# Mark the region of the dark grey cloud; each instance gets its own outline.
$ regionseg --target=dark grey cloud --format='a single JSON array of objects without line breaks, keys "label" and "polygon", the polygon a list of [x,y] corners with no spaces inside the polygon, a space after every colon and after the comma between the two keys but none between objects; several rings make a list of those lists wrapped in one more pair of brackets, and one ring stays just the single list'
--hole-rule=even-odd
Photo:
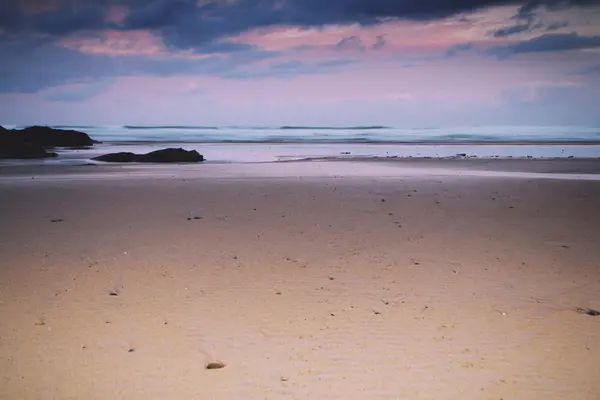
[{"label": "dark grey cloud", "polygon": [[514,23],[488,33],[495,37],[500,38],[518,34],[520,33],[540,30],[551,31],[563,28],[569,25],[566,21],[546,23],[542,21],[537,20],[537,11],[544,6],[547,10],[554,11],[560,10],[572,6],[584,6],[599,5],[596,1],[582,0],[567,2],[560,0],[552,0],[544,2],[534,0],[521,6],[517,14],[512,17]]},{"label": "dark grey cloud", "polygon": [[0,30],[6,30],[10,32],[20,30],[24,26],[26,21],[26,17],[22,10],[17,1],[7,0],[0,0]]},{"label": "dark grey cloud", "polygon": [[553,31],[561,29],[569,26],[569,22],[565,21],[561,21],[550,23],[546,25],[540,22],[535,23],[531,20],[523,23],[519,23],[512,25],[506,26],[490,32],[491,35],[497,38],[501,38],[510,36],[515,35],[526,32],[541,31]]},{"label": "dark grey cloud", "polygon": [[45,11],[36,15],[33,19],[33,24],[36,30],[40,32],[58,36],[70,33],[74,31],[97,30],[107,27],[105,20],[107,15],[107,8],[97,4],[79,8],[64,2],[58,9]]},{"label": "dark grey cloud", "polygon": [[63,0],[58,3],[58,7],[54,9],[50,8],[53,3],[46,0],[0,0],[0,29],[8,34],[21,33],[39,33],[60,36],[66,35],[81,31],[96,30],[113,27],[106,19],[109,3],[114,0],[85,0],[77,1]]},{"label": "dark grey cloud", "polygon": [[534,12],[537,8],[544,7],[551,11],[557,11],[567,9],[573,6],[584,7],[593,6],[599,4],[597,0],[532,0],[525,3],[522,7],[525,13],[529,13]]},{"label": "dark grey cloud", "polygon": [[545,28],[546,31],[552,31],[564,28],[569,26],[570,25],[568,21],[559,21],[555,22],[548,24]]},{"label": "dark grey cloud", "polygon": [[446,50],[445,55],[445,57],[453,57],[461,53],[463,53],[474,49],[475,48],[474,44],[470,43],[461,43],[452,46]]},{"label": "dark grey cloud", "polygon": [[[579,6],[600,5],[600,0],[433,0],[426,1],[408,0],[245,0],[230,1],[218,0],[199,3],[195,0],[83,0],[74,7],[71,1],[64,0],[59,8],[26,18],[18,4],[19,0],[1,0],[0,27],[10,31],[25,29],[56,35],[64,35],[76,32],[106,28],[116,28],[125,30],[140,29],[150,29],[162,36],[167,45],[185,49],[193,49],[223,38],[227,38],[252,29],[286,25],[305,27],[318,27],[333,24],[357,24],[370,25],[379,23],[386,18],[395,18],[415,20],[433,20],[467,13],[489,7],[504,5],[521,5],[519,19],[530,19],[542,5],[549,9],[559,9],[575,5]],[[126,18],[120,26],[105,21],[107,7],[112,4],[121,4],[130,8]],[[23,0],[30,3],[42,0]]]},{"label": "dark grey cloud", "polygon": [[569,22],[565,21],[561,21],[545,24],[540,22],[534,23],[533,20],[523,23],[519,23],[512,25],[507,26],[490,32],[491,35],[497,38],[501,38],[519,34],[525,32],[542,31],[546,31],[546,32],[558,30],[569,26]]},{"label": "dark grey cloud", "polygon": [[335,45],[336,49],[343,50],[364,50],[366,47],[360,37],[352,35],[354,36],[349,36],[342,39]]},{"label": "dark grey cloud", "polygon": [[153,29],[161,35],[167,44],[180,48],[193,48],[204,43],[238,34],[248,30],[281,25],[288,25],[304,27],[317,27],[333,24],[354,24],[371,25],[380,23],[384,18],[395,18],[415,20],[432,20],[470,12],[488,7],[511,4],[521,6],[518,18],[521,22],[511,30],[526,29],[531,26],[533,17],[539,8],[543,6],[550,9],[575,5],[600,5],[600,0],[460,0],[456,1],[440,0],[419,1],[411,0],[332,0],[324,2],[320,0],[240,0],[233,2],[214,1],[198,7],[195,0],[156,0],[146,4],[136,0],[137,6],[132,8],[128,17],[124,22],[123,29]]},{"label": "dark grey cloud", "polygon": [[581,36],[576,33],[570,33],[568,34],[547,34],[527,40],[517,42],[512,44],[497,46],[493,46],[487,49],[485,53],[501,58],[505,58],[514,55],[524,53],[530,53],[554,51],[563,51],[587,49],[600,47],[600,36]]},{"label": "dark grey cloud", "polygon": [[188,17],[200,13],[195,1],[179,0],[155,0],[153,1],[123,1],[131,10],[125,21],[125,27],[133,29],[157,29],[184,22]]},{"label": "dark grey cloud", "polygon": [[525,32],[529,31],[531,28],[531,24],[527,23],[523,24],[517,24],[504,27],[491,32],[493,36],[498,38],[501,37],[505,37]]},{"label": "dark grey cloud", "polygon": [[573,7],[583,7],[598,6],[600,3],[598,0],[530,0],[523,3],[522,4],[514,18],[517,20],[530,20],[534,18],[539,9],[544,8],[550,12],[564,10]]},{"label": "dark grey cloud", "polygon": [[236,43],[228,41],[219,41],[217,42],[212,42],[200,45],[194,47],[195,52],[203,54],[235,53],[241,52],[256,51],[260,49],[255,46],[243,43]]}]

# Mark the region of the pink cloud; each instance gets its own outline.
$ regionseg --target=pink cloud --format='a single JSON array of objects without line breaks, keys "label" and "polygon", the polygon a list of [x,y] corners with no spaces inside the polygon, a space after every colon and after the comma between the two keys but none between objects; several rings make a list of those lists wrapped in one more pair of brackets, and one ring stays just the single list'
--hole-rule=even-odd
[{"label": "pink cloud", "polygon": [[315,47],[332,48],[345,38],[352,36],[359,37],[367,48],[371,48],[379,42],[381,37],[385,37],[386,43],[377,50],[388,52],[408,51],[415,52],[421,52],[434,51],[446,48],[458,43],[464,43],[466,38],[463,33],[466,22],[454,21],[438,21],[427,23],[420,23],[405,21],[390,20],[390,21],[371,27],[362,27],[358,25],[344,26],[332,26],[321,29],[302,29],[290,27],[281,27],[247,32],[237,36],[234,41],[253,44],[271,50],[283,50],[308,45]]},{"label": "pink cloud", "polygon": [[96,37],[73,37],[64,39],[59,42],[59,45],[86,53],[99,54],[122,55],[129,55],[133,54],[144,55],[156,55],[167,51],[160,38],[147,31],[130,31],[124,32],[120,31],[108,30],[99,33]]}]

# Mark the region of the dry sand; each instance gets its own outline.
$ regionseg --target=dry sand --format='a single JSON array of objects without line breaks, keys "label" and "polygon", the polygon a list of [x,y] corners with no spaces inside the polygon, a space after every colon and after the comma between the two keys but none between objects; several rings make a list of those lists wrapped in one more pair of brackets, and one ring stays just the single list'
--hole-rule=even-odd
[{"label": "dry sand", "polygon": [[[119,179],[47,178],[36,169],[36,178],[0,176],[0,399],[15,399],[579,399],[600,399],[600,318],[577,313],[575,307],[600,309],[600,182],[589,181],[458,176],[401,176],[380,180],[364,176],[308,178],[193,177],[191,173],[182,178],[129,176]],[[224,369],[206,370],[207,362],[224,361]]]}]

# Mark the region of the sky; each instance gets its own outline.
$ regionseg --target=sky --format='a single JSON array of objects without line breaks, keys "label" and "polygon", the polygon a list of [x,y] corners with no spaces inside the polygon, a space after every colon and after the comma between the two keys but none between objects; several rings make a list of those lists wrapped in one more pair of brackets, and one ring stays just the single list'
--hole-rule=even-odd
[{"label": "sky", "polygon": [[139,125],[250,125],[255,126],[310,125],[328,126],[381,125],[400,127],[426,127],[480,125],[600,125],[600,0],[170,0],[0,0],[0,124]]}]

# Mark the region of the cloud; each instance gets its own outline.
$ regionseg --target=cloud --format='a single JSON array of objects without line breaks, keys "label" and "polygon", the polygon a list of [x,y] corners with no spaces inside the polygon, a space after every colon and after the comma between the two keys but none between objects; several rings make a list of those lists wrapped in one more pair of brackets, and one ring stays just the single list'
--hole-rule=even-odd
[{"label": "cloud", "polygon": [[238,69],[256,62],[279,56],[281,52],[254,49],[227,54],[213,55],[199,59],[179,56],[159,57],[132,55],[87,54],[57,45],[48,40],[39,40],[35,42],[0,42],[0,54],[11,54],[0,65],[0,92],[23,93],[33,93],[49,88],[65,84],[87,82],[91,79],[113,78],[123,76],[172,76],[181,74],[192,75],[210,75],[215,76]]},{"label": "cloud", "polygon": [[33,22],[37,31],[44,33],[55,35],[61,35],[70,33],[74,31],[96,30],[106,28],[105,20],[107,15],[107,9],[97,4],[85,7],[76,8],[71,4],[63,2],[61,6],[55,10],[46,11],[36,15]]},{"label": "cloud", "polygon": [[25,24],[26,18],[19,5],[17,1],[5,0],[7,1],[0,1],[0,31],[5,30],[10,32],[15,31],[19,31],[23,26]]},{"label": "cloud", "polygon": [[378,49],[383,48],[386,44],[387,43],[384,35],[378,35],[376,38],[376,40],[374,44],[373,42],[372,48],[374,49]]},{"label": "cloud", "polygon": [[123,21],[126,28],[133,29],[154,29],[166,27],[173,25],[178,22],[185,22],[186,17],[199,13],[199,9],[196,5],[194,1],[176,0],[157,0],[153,1],[128,1],[122,2],[131,9]]},{"label": "cloud", "polygon": [[596,0],[528,0],[530,1],[520,2],[521,6],[517,14],[515,15],[514,19],[519,20],[532,20],[538,11],[543,8],[551,12],[561,11],[573,7],[591,7],[600,5],[600,1]]},{"label": "cloud", "polygon": [[447,57],[453,57],[461,53],[469,51],[475,48],[474,44],[470,43],[460,43],[450,47],[450,48],[446,50],[445,55]]},{"label": "cloud", "polygon": [[519,23],[512,25],[500,28],[496,30],[490,32],[491,36],[498,38],[502,38],[515,35],[526,32],[530,32],[542,30],[547,31],[553,31],[561,29],[569,26],[569,22],[565,21],[559,21],[551,23],[546,25],[540,22],[534,24],[532,19],[524,23]]},{"label": "cloud", "polygon": [[[511,25],[506,26],[489,32],[493,37],[502,38],[526,32],[539,30],[552,31],[566,27],[570,23],[562,21],[547,23],[538,19],[537,12],[543,5],[547,11],[557,10],[568,6],[569,4],[556,0],[545,2],[536,2],[532,1],[520,7],[518,13],[511,18],[516,22]],[[569,5],[588,5],[593,5],[594,1],[585,0],[572,2]]]},{"label": "cloud", "polygon": [[255,70],[241,70],[223,73],[221,77],[227,79],[241,79],[264,78],[290,78],[302,75],[310,75],[321,74],[339,70],[340,66],[341,67],[359,62],[355,59],[346,58],[326,60],[310,63],[297,60],[293,60],[282,62],[272,63],[266,68]]},{"label": "cloud", "polygon": [[[281,56],[283,52],[263,50],[234,36],[254,29],[278,26],[319,27],[330,25],[376,25],[392,19],[433,20],[505,4],[521,6],[522,15],[531,15],[541,6],[554,8],[600,4],[600,0],[500,0],[417,1],[401,0],[157,0],[0,0],[0,92],[34,93],[48,88],[95,78],[101,79],[125,76],[169,76],[181,74],[232,77],[265,76],[292,76],[321,73],[357,61],[337,60],[312,63],[280,63],[255,71],[247,68],[258,62]],[[125,36],[133,31],[146,33],[160,44],[160,54],[89,54],[57,44],[107,34],[107,29]],[[599,38],[571,35],[546,35],[526,41],[489,48],[488,53],[503,58],[518,53],[597,47]],[[378,49],[387,45],[385,35],[363,41],[357,34],[338,41],[337,48],[360,50],[368,48]],[[452,56],[473,49],[473,44],[457,44],[448,49],[446,56]],[[109,17],[115,6],[128,10],[119,18]]]},{"label": "cloud", "polygon": [[[123,24],[123,29],[152,29],[157,31],[168,45],[180,48],[193,48],[207,42],[230,37],[254,29],[278,26],[317,27],[329,25],[345,25],[358,24],[366,26],[378,24],[391,18],[414,20],[434,20],[475,11],[489,7],[504,5],[521,5],[521,18],[531,18],[541,6],[558,7],[559,0],[462,0],[449,2],[445,0],[417,1],[385,0],[354,0],[350,1],[338,0],[324,2],[320,0],[257,0],[213,1],[203,2],[198,7],[195,0],[156,0],[141,6],[132,7]],[[600,0],[561,0],[560,4],[571,5],[591,5],[600,4]]]},{"label": "cloud", "polygon": [[200,46],[194,48],[195,52],[201,54],[235,53],[240,52],[254,51],[259,50],[257,47],[249,44],[241,43],[236,43],[228,41],[218,41],[204,44]]},{"label": "cloud", "polygon": [[[19,3],[36,3],[42,0],[2,0],[0,27],[12,31],[24,29],[55,35],[66,35],[80,31],[113,28],[128,30],[149,29],[160,35],[167,45],[183,49],[190,49],[225,38],[231,37],[250,30],[278,26],[319,27],[330,25],[373,25],[392,18],[422,21],[441,19],[496,6],[511,5],[521,6],[519,13],[520,18],[530,18],[542,5],[551,10],[574,6],[585,6],[600,5],[600,0],[459,0],[455,1],[439,0],[422,1],[394,0],[234,0],[132,0],[78,1],[76,8],[71,1],[63,0],[57,9],[43,11],[36,15],[25,16]],[[110,5],[126,6],[129,10],[122,21],[118,24],[108,18]]]},{"label": "cloud", "polygon": [[105,76],[110,66],[110,59],[106,57],[88,56],[72,50],[57,46],[47,40],[40,39],[33,41],[26,41],[0,42],[0,54],[7,54],[0,66],[0,92],[33,93],[46,88],[59,85],[63,83],[93,76],[101,77]]},{"label": "cloud", "polygon": [[547,25],[545,29],[547,31],[552,31],[564,28],[569,26],[570,25],[569,22],[565,21],[556,21],[558,22],[554,22]]},{"label": "cloud", "polygon": [[574,32],[567,34],[547,34],[527,40],[517,42],[512,44],[489,47],[486,52],[499,58],[505,58],[517,54],[556,51],[565,51],[587,49],[596,48],[600,47],[600,36],[581,36]]},{"label": "cloud", "polygon": [[491,32],[494,37],[498,38],[505,37],[525,32],[529,31],[531,29],[531,25],[528,23],[524,24],[519,24],[503,27]]},{"label": "cloud", "polygon": [[349,36],[345,37],[338,42],[335,47],[339,50],[364,50],[365,46],[360,37],[356,36]]}]

